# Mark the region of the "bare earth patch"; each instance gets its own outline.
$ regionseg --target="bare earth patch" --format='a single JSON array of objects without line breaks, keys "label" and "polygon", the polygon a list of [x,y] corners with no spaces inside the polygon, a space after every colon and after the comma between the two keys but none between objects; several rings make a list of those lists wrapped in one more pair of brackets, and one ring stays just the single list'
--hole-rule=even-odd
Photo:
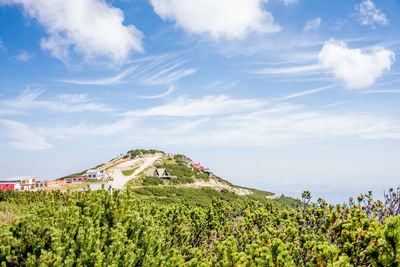
[{"label": "bare earth patch", "polygon": [[[155,161],[162,157],[162,154],[154,154],[150,155],[147,155],[143,157],[127,161],[114,166],[107,170],[108,176],[114,180],[110,182],[112,188],[117,189],[122,189],[130,180],[135,178],[141,172],[148,167],[153,165]],[[131,175],[126,176],[121,172],[132,169],[137,168]]]},{"label": "bare earth patch", "polygon": [[205,181],[199,180],[191,184],[187,184],[182,186],[198,188],[203,187],[211,187],[219,191],[223,189],[225,189],[238,195],[244,196],[254,194],[251,191],[243,188],[237,188],[233,187],[221,182],[214,179],[210,179],[209,181]]}]

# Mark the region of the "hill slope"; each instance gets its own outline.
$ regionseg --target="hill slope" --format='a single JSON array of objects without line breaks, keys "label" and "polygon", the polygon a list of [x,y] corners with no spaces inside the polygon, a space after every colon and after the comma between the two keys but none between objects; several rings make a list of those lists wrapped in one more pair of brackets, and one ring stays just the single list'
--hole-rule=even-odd
[{"label": "hill slope", "polygon": [[[274,195],[274,193],[248,188],[236,186],[212,173],[206,170],[205,172],[192,167],[193,161],[187,156],[180,154],[167,154],[158,150],[152,150],[137,149],[129,151],[125,154],[107,163],[96,166],[97,169],[103,169],[110,178],[106,181],[102,181],[105,185],[106,190],[110,185],[114,189],[124,190],[130,188],[137,198],[153,201],[166,204],[187,202],[195,205],[204,206],[209,205],[213,198],[229,201],[242,200],[255,200],[262,203],[273,201],[292,206],[296,203],[294,199],[287,197]],[[63,185],[57,188],[63,190],[81,190],[94,182],[94,181],[77,184],[69,184]],[[168,177],[165,179],[151,175],[152,170],[165,170]]]}]

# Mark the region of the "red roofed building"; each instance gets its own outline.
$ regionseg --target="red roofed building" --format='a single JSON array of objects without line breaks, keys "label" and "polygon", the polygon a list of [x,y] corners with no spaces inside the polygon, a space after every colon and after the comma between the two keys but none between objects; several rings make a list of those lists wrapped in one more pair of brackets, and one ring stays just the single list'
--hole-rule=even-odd
[{"label": "red roofed building", "polygon": [[204,167],[199,163],[191,163],[191,165],[192,167],[197,169],[201,171],[202,172],[204,172]]}]

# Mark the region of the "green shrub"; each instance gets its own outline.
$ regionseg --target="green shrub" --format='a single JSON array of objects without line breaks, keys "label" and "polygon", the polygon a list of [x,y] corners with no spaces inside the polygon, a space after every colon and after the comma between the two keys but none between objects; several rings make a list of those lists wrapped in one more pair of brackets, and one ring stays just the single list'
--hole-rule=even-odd
[{"label": "green shrub", "polygon": [[161,179],[157,177],[147,176],[141,178],[141,185],[147,186],[158,185],[164,184],[164,181]]},{"label": "green shrub", "polygon": [[[320,199],[315,203],[310,202],[311,197],[306,191],[297,208],[284,207],[273,201],[262,202],[261,194],[253,197],[261,197],[256,201],[227,192],[219,192],[211,188],[199,188],[164,186],[149,186],[121,191],[116,190],[111,194],[105,190],[63,193],[59,191],[22,192],[0,191],[0,212],[14,214],[11,220],[3,221],[0,225],[0,261],[2,266],[225,266],[400,266],[400,216],[388,216],[381,221],[374,215],[368,217],[364,206],[353,203],[333,206]],[[396,214],[398,206],[388,207],[382,205],[376,212],[389,208]]]}]

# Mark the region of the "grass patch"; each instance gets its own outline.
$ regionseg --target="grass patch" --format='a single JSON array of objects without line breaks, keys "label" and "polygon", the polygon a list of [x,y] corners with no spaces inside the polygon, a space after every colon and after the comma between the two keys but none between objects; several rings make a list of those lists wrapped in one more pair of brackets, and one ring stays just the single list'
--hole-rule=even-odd
[{"label": "grass patch", "polygon": [[161,179],[157,177],[147,176],[144,177],[140,179],[140,184],[144,186],[151,186],[160,185],[164,184],[164,181]]},{"label": "grass patch", "polygon": [[139,167],[135,167],[135,168],[127,170],[121,171],[124,176],[129,176],[133,174]]}]

